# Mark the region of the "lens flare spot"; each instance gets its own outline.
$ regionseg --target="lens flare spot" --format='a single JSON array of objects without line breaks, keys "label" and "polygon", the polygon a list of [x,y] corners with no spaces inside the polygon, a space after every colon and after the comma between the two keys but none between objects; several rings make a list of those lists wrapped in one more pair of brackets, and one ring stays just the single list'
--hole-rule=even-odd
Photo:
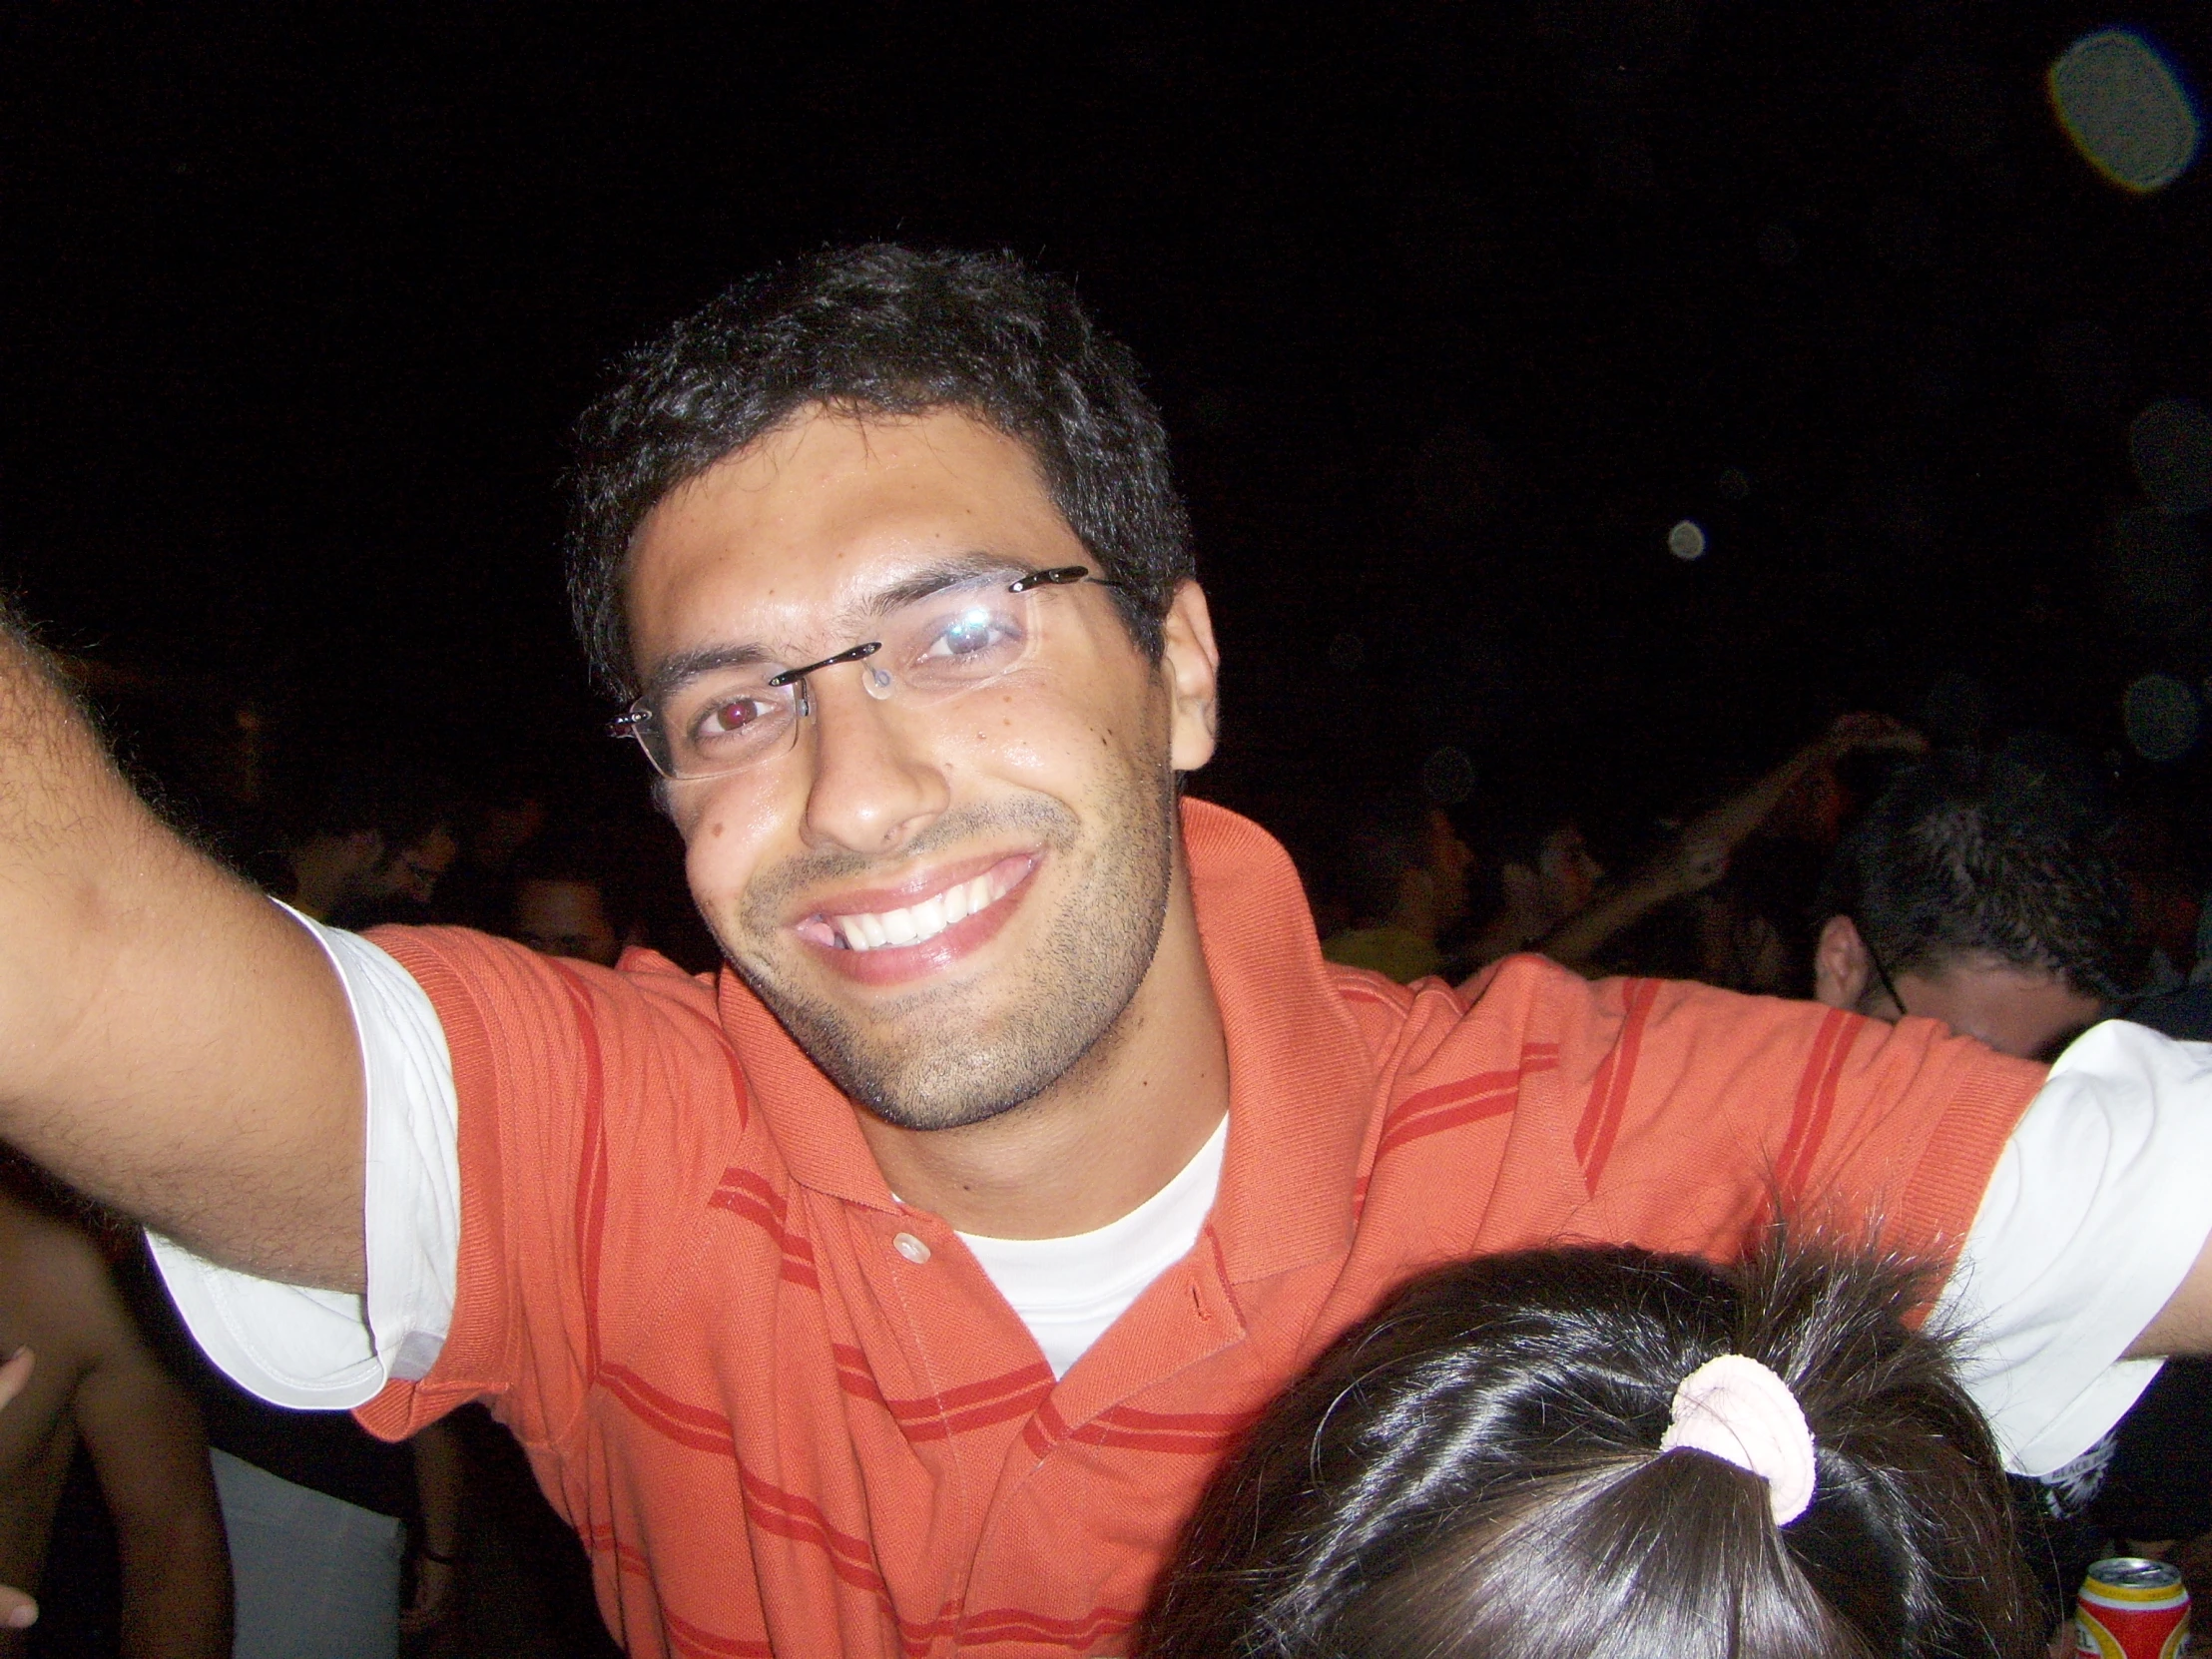
[{"label": "lens flare spot", "polygon": [[2078,38],[2051,65],[2045,81],[2054,114],[2075,148],[2099,175],[2129,193],[2148,194],[2170,185],[2188,169],[2198,153],[2202,129],[2187,87],[2169,60],[2139,34],[2125,29],[2105,29]]},{"label": "lens flare spot", "polygon": [[2123,696],[2123,721],[2128,742],[2143,759],[2156,763],[2174,761],[2187,754],[2197,741],[2202,713],[2196,696],[2183,681],[2163,673],[2142,675],[2128,686]]},{"label": "lens flare spot", "polygon": [[1705,529],[1694,521],[1686,519],[1676,523],[1669,531],[1666,538],[1667,549],[1675,558],[1687,562],[1697,560],[1706,553],[1708,545]]},{"label": "lens flare spot", "polygon": [[2167,398],[2150,404],[2135,417],[2129,428],[2130,457],[2138,480],[2150,501],[2169,517],[2184,517],[2212,507],[2212,416],[2190,398]]}]

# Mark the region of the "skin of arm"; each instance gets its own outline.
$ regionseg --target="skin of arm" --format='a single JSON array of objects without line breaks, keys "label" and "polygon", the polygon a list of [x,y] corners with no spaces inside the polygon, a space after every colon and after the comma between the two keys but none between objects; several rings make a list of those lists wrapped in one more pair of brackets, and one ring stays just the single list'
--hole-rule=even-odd
[{"label": "skin of arm", "polygon": [[1712,885],[1725,873],[1732,844],[1700,835],[1694,825],[1664,853],[1629,880],[1600,895],[1531,947],[1565,966],[1588,972],[1590,957],[1616,936],[1664,903]]},{"label": "skin of arm", "polygon": [[311,937],[249,885],[231,876],[163,824],[128,787],[42,655],[0,614],[0,1136],[89,1195],[224,1264],[290,1282],[358,1293],[362,1284],[361,1192],[363,1175],[360,1061],[342,986]]},{"label": "skin of arm", "polygon": [[115,1525],[122,1580],[122,1659],[222,1659],[233,1651],[232,1577],[226,1538],[201,1419],[191,1398],[148,1352],[102,1271],[97,1285],[88,1285],[85,1319],[101,1345],[73,1399],[73,1410]]},{"label": "skin of arm", "polygon": [[439,1421],[426,1426],[410,1438],[422,1534],[414,1559],[415,1584],[412,1602],[401,1614],[401,1633],[416,1637],[435,1627],[450,1612],[464,1546],[465,1451],[459,1433],[450,1422]]},{"label": "skin of arm", "polygon": [[1565,965],[1586,971],[1590,957],[1614,937],[1668,901],[1709,888],[1725,875],[1732,850],[1761,828],[1792,790],[1812,771],[1856,749],[1880,747],[1926,748],[1925,740],[1885,717],[1867,712],[1841,716],[1819,740],[1802,748],[1747,789],[1691,821],[1667,849],[1613,891],[1605,892],[1531,947]]},{"label": "skin of arm", "polygon": [[2159,1313],[2127,1352],[2127,1358],[2149,1358],[2212,1353],[2212,1237],[2208,1237],[2189,1273]]},{"label": "skin of arm", "polygon": [[[30,1378],[35,1362],[34,1352],[26,1348],[17,1351],[0,1369],[0,1410],[20,1393]],[[27,1593],[11,1586],[0,1586],[0,1627],[22,1629],[35,1622],[37,1614],[36,1600]]]}]

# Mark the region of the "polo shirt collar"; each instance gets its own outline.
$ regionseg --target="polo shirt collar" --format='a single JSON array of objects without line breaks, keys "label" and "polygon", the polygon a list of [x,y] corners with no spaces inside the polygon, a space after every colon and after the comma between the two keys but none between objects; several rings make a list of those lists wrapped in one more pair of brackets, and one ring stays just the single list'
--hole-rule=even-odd
[{"label": "polo shirt collar", "polygon": [[[1217,806],[1186,799],[1181,824],[1201,943],[1226,1030],[1231,1084],[1230,1131],[1221,1186],[1211,1220],[1232,1283],[1261,1278],[1344,1253],[1354,1223],[1353,1192],[1375,1077],[1364,1040],[1321,958],[1303,888],[1287,854],[1261,828]],[[854,1107],[810,1060],[758,998],[726,966],[719,985],[720,1015],[748,1084],[752,1108],[761,1111],[795,1180],[853,1205],[890,1210],[895,1202],[857,1127]]]}]

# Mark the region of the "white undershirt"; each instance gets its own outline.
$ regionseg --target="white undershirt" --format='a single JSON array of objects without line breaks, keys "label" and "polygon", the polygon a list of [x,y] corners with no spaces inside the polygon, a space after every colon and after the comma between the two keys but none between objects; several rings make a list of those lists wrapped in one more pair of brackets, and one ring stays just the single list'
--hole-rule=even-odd
[{"label": "white undershirt", "polygon": [[1056,1376],[1061,1377],[1160,1274],[1186,1256],[1196,1242],[1217,1193],[1226,1143],[1227,1117],[1170,1183],[1133,1211],[1100,1229],[1071,1237],[1036,1240],[1007,1240],[963,1233],[958,1235],[1029,1331]]},{"label": "white undershirt", "polygon": [[[2119,1359],[2184,1278],[2212,1226],[2212,1045],[2178,1043],[2123,1021],[2102,1023],[2068,1049],[2008,1139],[1941,1300],[1941,1314],[1971,1331],[1967,1382],[2015,1472],[2045,1474],[2085,1451],[2119,1418],[2157,1372],[2158,1362]],[[158,1237],[154,1249],[178,1305],[210,1357],[247,1389],[283,1406],[345,1408],[371,1399],[387,1380],[426,1376],[449,1330],[456,1293],[459,1236],[457,1094],[441,1027],[429,998],[393,959],[365,939],[304,920],[343,978],[363,1050],[366,1092],[366,1299],[279,1285],[215,1266]],[[1075,1240],[966,1242],[1061,1375],[1161,1271],[1189,1252],[1210,1209],[1222,1165],[1226,1122],[1168,1187],[1120,1222]]]}]

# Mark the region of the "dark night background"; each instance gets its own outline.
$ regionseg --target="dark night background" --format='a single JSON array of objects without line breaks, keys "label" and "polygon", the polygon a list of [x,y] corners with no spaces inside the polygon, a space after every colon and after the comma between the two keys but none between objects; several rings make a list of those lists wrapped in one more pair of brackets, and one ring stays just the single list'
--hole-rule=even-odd
[{"label": "dark night background", "polygon": [[[1070,276],[1147,365],[1171,425],[1228,660],[1228,751],[1203,790],[1254,805],[1407,779],[1438,744],[1462,747],[1485,780],[1535,766],[1598,780],[1639,810],[1771,760],[1837,710],[1862,705],[1951,726],[2042,724],[2118,749],[2120,688],[2142,671],[2212,672],[2198,555],[2184,546],[2148,599],[2115,583],[2109,524],[2136,499],[2127,423],[2152,398],[2212,393],[2212,184],[2203,165],[2157,196],[2130,197],[2095,176],[2050,116],[2043,71],[2085,29],[2139,27],[2190,77],[2212,66],[2212,17],[2199,5],[1553,0],[1297,10],[992,7],[130,6],[19,1],[3,14],[6,416],[0,446],[0,574],[62,649],[161,680],[176,705],[224,718],[218,686],[252,696],[294,752],[341,733],[401,732],[461,768],[524,748],[642,792],[643,764],[595,736],[604,715],[567,640],[555,560],[563,431],[617,350],[761,264],[828,242],[875,238],[1008,247]],[[1667,528],[1688,516],[1712,538],[1695,565],[1668,556]]]}]

